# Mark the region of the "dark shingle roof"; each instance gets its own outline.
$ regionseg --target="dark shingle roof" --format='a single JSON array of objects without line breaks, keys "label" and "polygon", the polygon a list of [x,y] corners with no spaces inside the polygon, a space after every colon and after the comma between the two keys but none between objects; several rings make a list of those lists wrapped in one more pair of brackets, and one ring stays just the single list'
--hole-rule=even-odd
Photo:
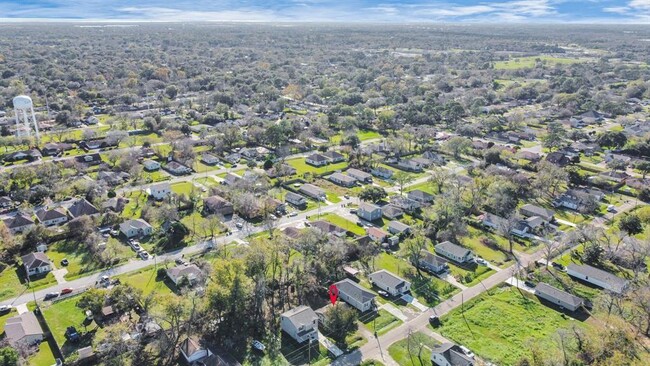
[{"label": "dark shingle roof", "polygon": [[380,283],[392,288],[398,288],[402,287],[406,284],[405,280],[401,278],[386,270],[380,270],[369,275],[369,279],[374,283]]},{"label": "dark shingle roof", "polygon": [[48,257],[44,253],[40,252],[33,252],[22,257],[22,261],[24,265],[27,269],[36,268],[50,264]]},{"label": "dark shingle roof", "polygon": [[81,216],[88,215],[93,215],[99,213],[98,209],[85,199],[79,199],[70,206],[68,210],[72,217],[76,218]]},{"label": "dark shingle roof", "polygon": [[468,252],[472,252],[469,249],[462,247],[449,241],[445,241],[435,246],[435,250],[441,249],[445,251],[458,257],[462,257],[465,256]]},{"label": "dark shingle roof", "polygon": [[345,279],[336,283],[335,284],[338,290],[342,292],[355,299],[361,303],[365,303],[374,299],[375,295],[349,279]]}]

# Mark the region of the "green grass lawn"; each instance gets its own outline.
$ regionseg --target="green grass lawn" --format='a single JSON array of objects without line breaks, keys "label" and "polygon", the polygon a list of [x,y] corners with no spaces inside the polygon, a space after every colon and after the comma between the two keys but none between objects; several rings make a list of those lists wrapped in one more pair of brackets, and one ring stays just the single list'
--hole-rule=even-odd
[{"label": "green grass lawn", "polygon": [[391,345],[388,349],[391,358],[401,366],[431,366],[431,349],[440,344],[439,342],[421,332],[416,332],[409,337],[411,338],[403,339]]},{"label": "green grass lawn", "polygon": [[129,203],[125,207],[121,214],[122,218],[129,218],[136,219],[141,217],[141,213],[142,209],[146,204],[148,198],[146,193],[139,191],[132,191],[127,194],[125,198],[129,199]]},{"label": "green grass lawn", "polygon": [[294,340],[282,333],[281,347],[280,352],[290,365],[315,364],[321,364],[322,361],[325,366],[332,361],[328,358],[328,350],[317,342],[312,343],[310,351],[308,344],[298,344]]},{"label": "green grass lawn", "polygon": [[460,267],[453,263],[449,265],[451,274],[460,282],[469,287],[473,286],[479,283],[484,279],[492,275],[494,272],[493,270],[485,266],[476,266],[471,270]]},{"label": "green grass lawn", "polygon": [[459,344],[466,346],[481,357],[501,365],[513,365],[523,357],[531,356],[529,345],[533,344],[538,348],[550,351],[559,350],[555,338],[555,334],[558,329],[569,328],[574,325],[585,328],[589,327],[584,323],[564,316],[560,313],[540,303],[533,295],[526,293],[522,294],[518,290],[508,287],[500,287],[475,299],[464,304],[442,318],[442,326],[437,329],[441,334]]},{"label": "green grass lawn", "polygon": [[293,159],[286,160],[286,163],[290,165],[296,169],[298,176],[302,176],[306,173],[318,174],[322,174],[344,169],[348,166],[347,162],[342,162],[328,165],[320,167],[315,167],[310,165],[305,162],[305,158],[295,158]]},{"label": "green grass lawn", "polygon": [[314,220],[318,219],[327,221],[349,231],[357,235],[366,235],[364,228],[358,226],[354,223],[336,214],[332,213],[326,213],[328,214],[323,214],[319,216],[315,215],[309,218]]},{"label": "green grass lawn", "polygon": [[[363,130],[357,132],[357,134],[356,134],[360,141],[364,141],[372,139],[381,138],[382,136],[381,134],[375,131]],[[330,140],[333,144],[338,144],[342,141],[343,133],[341,132],[331,137]]]},{"label": "green grass lawn", "polygon": [[50,343],[46,341],[42,343],[38,346],[38,351],[34,354],[29,357],[28,361],[29,365],[38,366],[50,366],[55,364],[55,360]]},{"label": "green grass lawn", "polygon": [[[58,268],[65,268],[60,265],[61,260],[65,258],[69,260],[69,265],[65,267],[68,271],[65,278],[69,280],[84,275],[106,268],[96,261],[88,251],[85,245],[70,241],[63,240],[55,243],[50,246],[47,253],[48,256]],[[121,243],[116,239],[111,237],[107,239],[107,249],[113,253],[111,257],[124,262],[133,256],[131,249]]]},{"label": "green grass lawn", "polygon": [[168,294],[173,293],[172,288],[173,284],[168,284],[164,278],[157,278],[157,268],[164,268],[162,264],[158,264],[158,267],[152,266],[146,268],[140,271],[119,276],[122,283],[127,283],[138,289],[142,290],[144,297],[152,293],[161,294]]},{"label": "green grass lawn", "polygon": [[171,178],[167,173],[161,170],[156,170],[158,171],[147,172],[149,171],[143,171],[142,174],[142,181],[146,183],[150,183],[159,182],[163,181],[168,180]]},{"label": "green grass lawn", "polygon": [[532,56],[528,57],[520,57],[516,58],[506,61],[496,61],[494,64],[494,69],[501,70],[509,70],[525,68],[532,68],[536,65],[536,60],[539,59],[544,62],[548,65],[557,64],[570,64],[584,62],[588,60],[584,59],[578,59],[557,57],[547,56]]},{"label": "green grass lawn", "polygon": [[[68,357],[78,349],[92,344],[92,339],[100,333],[104,332],[104,328],[98,328],[94,322],[90,323],[87,327],[84,327],[85,315],[82,310],[76,306],[80,296],[74,296],[45,306],[43,310],[43,315],[52,333],[52,335],[62,350],[64,357]],[[82,336],[80,342],[73,344],[66,341],[65,334],[66,330],[68,326],[74,326]]]},{"label": "green grass lawn", "polygon": [[380,309],[376,312],[371,312],[365,313],[360,315],[359,320],[367,329],[374,333],[376,330],[378,337],[386,333],[392,329],[400,325],[403,322],[391,314],[383,309]]},{"label": "green grass lawn", "polygon": [[404,188],[404,192],[409,192],[415,190],[420,190],[427,193],[434,195],[438,195],[438,191],[437,188],[434,183],[428,182],[424,182],[413,185]]},{"label": "green grass lawn", "polygon": [[3,284],[0,287],[0,299],[5,299],[14,297],[20,294],[26,289],[26,285],[22,283],[19,277],[16,267],[12,266],[7,266],[0,273],[0,284]]},{"label": "green grass lawn", "polygon": [[0,334],[4,333],[4,328],[6,323],[8,319],[17,315],[18,315],[17,311],[15,309],[11,309],[11,311],[5,314],[0,316]]},{"label": "green grass lawn", "polygon": [[[461,239],[462,244],[470,249],[477,255],[495,265],[504,268],[511,264],[514,260],[506,253],[509,248],[509,244],[507,239],[486,231],[482,231],[471,226],[468,226],[469,235]],[[482,238],[486,238],[497,243],[502,250],[492,248],[480,242]]]},{"label": "green grass lawn", "polygon": [[200,189],[189,182],[178,182],[180,183],[175,183],[171,185],[171,190],[175,193],[181,195],[185,195],[189,196],[192,192],[192,191],[200,193]]}]

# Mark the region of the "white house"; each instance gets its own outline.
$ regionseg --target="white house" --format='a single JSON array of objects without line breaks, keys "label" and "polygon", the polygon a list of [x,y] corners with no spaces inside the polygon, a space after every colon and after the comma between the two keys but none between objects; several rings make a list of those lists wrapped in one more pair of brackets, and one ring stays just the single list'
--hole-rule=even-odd
[{"label": "white house", "polygon": [[326,195],[325,191],[318,187],[314,185],[310,184],[303,184],[299,189],[300,192],[315,200],[324,201],[326,200]]},{"label": "white house", "polygon": [[623,292],[628,285],[628,281],[613,274],[603,270],[587,265],[580,265],[572,263],[567,266],[567,274],[578,279],[588,282],[602,288],[619,294]]},{"label": "white house", "polygon": [[162,182],[162,183],[155,184],[147,188],[147,193],[155,199],[160,200],[164,199],[165,198],[171,194],[171,188],[170,184],[166,182]]},{"label": "white house", "polygon": [[35,214],[40,222],[45,226],[49,226],[58,225],[67,222],[68,220],[67,214],[63,208],[58,207],[53,209],[44,209],[38,210]]},{"label": "white house", "polygon": [[7,218],[3,220],[6,227],[13,233],[20,233],[26,231],[34,226],[34,222],[31,218],[26,215],[20,213],[12,217]]},{"label": "white house", "polygon": [[472,251],[468,249],[447,241],[435,245],[435,250],[436,254],[437,254],[460,263],[464,263],[472,261],[473,257]]},{"label": "white house", "polygon": [[386,270],[380,270],[369,275],[369,279],[372,284],[378,287],[387,292],[392,296],[402,295],[409,291],[411,286],[411,283],[401,278]]},{"label": "white house", "polygon": [[549,302],[562,307],[571,311],[575,311],[579,308],[584,304],[584,300],[567,292],[561,290],[540,281],[535,288],[535,295]]},{"label": "white house", "polygon": [[155,160],[147,159],[148,160],[144,160],[142,164],[143,164],[145,170],[150,171],[155,171],[160,169],[161,168],[161,164]]},{"label": "white house", "polygon": [[414,265],[425,270],[435,273],[440,273],[446,271],[449,267],[447,263],[443,258],[439,257],[432,253],[428,251],[423,249],[420,253],[417,263],[414,263]]},{"label": "white house", "polygon": [[124,222],[119,225],[120,231],[126,238],[140,237],[145,236],[151,235],[153,231],[153,227],[147,222],[143,219],[132,219]]},{"label": "white house", "polygon": [[316,153],[313,154],[308,156],[305,160],[307,164],[318,167],[327,165],[328,164],[330,160],[326,157],[320,154]]},{"label": "white house", "polygon": [[381,219],[382,215],[382,211],[380,207],[376,205],[366,202],[362,202],[359,206],[357,210],[357,216],[365,220],[369,221],[373,221]]},{"label": "white house", "polygon": [[307,206],[307,202],[306,198],[301,195],[291,192],[287,192],[285,196],[285,201],[290,204],[301,209]]},{"label": "white house", "polygon": [[356,179],[350,176],[340,173],[336,172],[336,173],[331,174],[329,178],[328,179],[332,182],[338,185],[345,187],[352,187],[356,185],[357,181]]},{"label": "white house", "polygon": [[42,274],[49,272],[52,269],[50,260],[44,253],[40,252],[35,252],[26,255],[22,257],[22,262],[26,272],[30,276]]},{"label": "white house", "polygon": [[372,183],[372,175],[368,173],[362,171],[358,169],[351,168],[346,171],[346,172],[349,176],[357,180],[362,183]]},{"label": "white house", "polygon": [[180,348],[181,353],[188,364],[192,364],[196,362],[200,361],[213,355],[213,353],[207,348],[202,347],[197,337],[192,336],[187,338],[181,343]]},{"label": "white house", "polygon": [[390,169],[382,167],[376,167],[371,170],[371,174],[380,178],[385,179],[391,179],[394,173],[394,171]]},{"label": "white house", "polygon": [[20,343],[24,344],[31,345],[41,342],[44,337],[44,333],[34,313],[32,312],[27,312],[7,319],[6,323],[4,327],[4,331],[8,340],[11,345],[15,346]]},{"label": "white house", "polygon": [[336,283],[335,284],[338,290],[338,294],[339,298],[360,311],[363,312],[375,309],[375,294],[367,290],[356,283],[348,279],[345,279]]},{"label": "white house", "polygon": [[200,278],[203,274],[201,270],[197,266],[193,264],[183,264],[181,265],[167,269],[166,272],[167,275],[172,282],[177,285],[182,278],[186,278],[190,283],[192,283]]},{"label": "white house", "polygon": [[452,343],[443,343],[431,349],[431,362],[436,366],[473,366],[474,362],[472,358],[468,357],[460,348],[459,346]]},{"label": "white house", "polygon": [[309,306],[302,305],[281,314],[281,328],[284,331],[300,344],[306,341],[317,341],[318,337],[318,316]]}]

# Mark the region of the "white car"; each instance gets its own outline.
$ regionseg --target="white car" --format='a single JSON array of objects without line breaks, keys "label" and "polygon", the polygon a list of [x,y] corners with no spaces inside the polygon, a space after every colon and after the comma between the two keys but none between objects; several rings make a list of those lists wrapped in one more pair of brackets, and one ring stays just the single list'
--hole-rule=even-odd
[{"label": "white car", "polygon": [[240,229],[243,228],[243,224],[241,222],[237,222],[235,225],[236,227]]},{"label": "white car", "polygon": [[296,212],[292,212],[288,214],[289,217],[293,217],[297,216],[297,213]]},{"label": "white car", "polygon": [[11,311],[12,307],[11,305],[4,305],[0,306],[0,313],[6,313],[10,311]]},{"label": "white car", "polygon": [[149,253],[144,250],[140,250],[139,252],[138,250],[138,255],[141,259],[145,260],[149,259]]},{"label": "white car", "polygon": [[475,261],[477,264],[487,266],[487,264],[488,264],[486,260],[482,258],[475,258]]},{"label": "white car", "polygon": [[606,210],[611,213],[614,212],[616,212],[616,207],[613,205],[609,205]]},{"label": "white car", "polygon": [[264,351],[265,349],[265,345],[261,343],[261,342],[257,340],[253,340],[251,344],[251,346],[255,349],[259,351]]},{"label": "white car", "polygon": [[459,346],[460,350],[468,357],[470,358],[474,358],[475,357],[474,353],[470,351],[467,347],[463,346]]}]

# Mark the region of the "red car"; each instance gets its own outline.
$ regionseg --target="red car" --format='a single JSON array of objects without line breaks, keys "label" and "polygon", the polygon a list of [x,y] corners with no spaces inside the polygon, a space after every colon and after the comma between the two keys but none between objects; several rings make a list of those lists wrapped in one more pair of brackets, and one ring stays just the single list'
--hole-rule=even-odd
[{"label": "red car", "polygon": [[71,288],[65,288],[61,290],[61,295],[63,295],[68,294],[73,292],[73,289]]}]

